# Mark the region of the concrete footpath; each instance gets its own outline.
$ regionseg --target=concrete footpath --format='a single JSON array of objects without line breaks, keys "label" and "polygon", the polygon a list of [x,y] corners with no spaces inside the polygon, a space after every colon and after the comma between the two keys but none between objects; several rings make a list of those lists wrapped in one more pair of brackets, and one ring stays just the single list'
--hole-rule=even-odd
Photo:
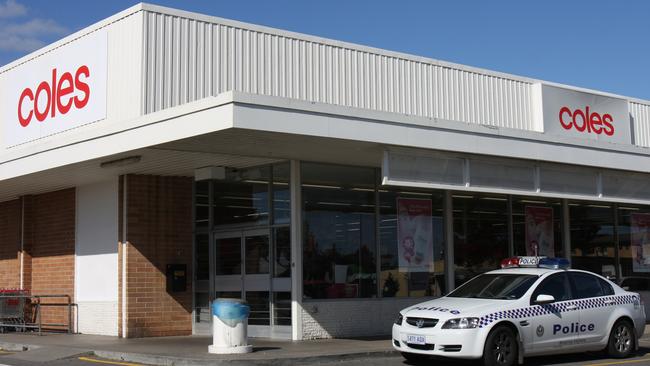
[{"label": "concrete footpath", "polygon": [[[40,336],[29,333],[0,334],[0,349],[17,352],[1,357],[32,362],[48,362],[85,355],[94,355],[98,357],[115,360],[153,365],[180,366],[225,365],[231,366],[246,365],[271,365],[275,366],[312,364],[397,355],[390,345],[389,337],[378,339],[338,339],[303,341],[297,342],[255,338],[249,340],[254,347],[253,353],[238,355],[218,355],[210,354],[206,351],[213,338],[204,336],[168,337],[150,338],[122,339],[115,337],[87,335],[47,334]],[[650,339],[650,325],[647,325],[643,339]]]},{"label": "concrete footpath", "polygon": [[301,365],[332,362],[344,359],[357,359],[388,356],[397,354],[392,348],[388,337],[380,339],[339,339],[304,341],[296,342],[254,338],[249,341],[254,347],[253,353],[238,355],[214,355],[207,352],[208,345],[213,341],[211,337],[199,336],[122,339],[114,337],[85,335],[51,334],[40,336],[33,334],[9,333],[0,335],[0,349],[17,352],[3,357],[32,362],[48,362],[76,356],[89,355],[115,360],[155,365],[175,366],[212,365],[271,365],[275,366],[292,365]]}]

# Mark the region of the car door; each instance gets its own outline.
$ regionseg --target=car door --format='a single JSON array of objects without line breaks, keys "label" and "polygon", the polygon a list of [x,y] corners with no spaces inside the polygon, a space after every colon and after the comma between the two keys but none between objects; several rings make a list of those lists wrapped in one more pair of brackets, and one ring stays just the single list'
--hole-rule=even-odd
[{"label": "car door", "polygon": [[[530,300],[531,306],[530,313],[534,315],[530,319],[530,323],[532,327],[533,339],[531,350],[534,354],[552,353],[569,347],[574,344],[577,339],[577,333],[571,331],[571,325],[579,321],[579,313],[576,306],[572,304],[572,297],[570,281],[566,272],[551,274],[541,282],[533,292]],[[548,304],[535,304],[538,295],[550,295],[555,298],[555,302]]]},{"label": "car door", "polygon": [[613,288],[604,280],[594,275],[584,272],[568,272],[572,283],[573,296],[580,310],[580,320],[578,338],[580,344],[594,344],[600,342],[609,332],[608,323],[614,302],[611,297],[614,293]]}]

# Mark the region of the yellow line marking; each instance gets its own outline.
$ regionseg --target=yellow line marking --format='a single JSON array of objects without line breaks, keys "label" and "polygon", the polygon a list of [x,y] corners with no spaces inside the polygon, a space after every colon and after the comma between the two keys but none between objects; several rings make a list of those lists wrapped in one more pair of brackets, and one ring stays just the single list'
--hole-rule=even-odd
[{"label": "yellow line marking", "polygon": [[124,362],[108,361],[95,359],[88,357],[78,357],[78,359],[82,361],[93,362],[98,363],[115,365],[128,366],[142,366],[141,364]]},{"label": "yellow line marking", "polygon": [[624,361],[609,362],[593,364],[585,365],[588,366],[602,366],[615,365],[626,364],[637,363],[646,361],[650,361],[650,357],[644,357],[646,358],[642,358]]}]

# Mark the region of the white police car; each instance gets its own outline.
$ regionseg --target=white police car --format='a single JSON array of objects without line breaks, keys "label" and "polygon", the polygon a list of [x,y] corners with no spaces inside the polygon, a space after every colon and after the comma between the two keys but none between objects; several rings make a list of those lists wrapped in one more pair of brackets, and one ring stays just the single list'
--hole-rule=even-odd
[{"label": "white police car", "polygon": [[627,356],[636,349],[645,327],[645,311],[638,294],[625,291],[607,279],[589,272],[568,269],[569,263],[566,259],[519,257],[504,260],[500,269],[479,275],[444,297],[412,306],[401,311],[392,328],[393,347],[409,360],[418,360],[430,355],[470,359],[482,358],[485,365],[511,365],[522,362],[525,356],[544,355],[586,351],[605,350],[612,357],[621,358]]}]

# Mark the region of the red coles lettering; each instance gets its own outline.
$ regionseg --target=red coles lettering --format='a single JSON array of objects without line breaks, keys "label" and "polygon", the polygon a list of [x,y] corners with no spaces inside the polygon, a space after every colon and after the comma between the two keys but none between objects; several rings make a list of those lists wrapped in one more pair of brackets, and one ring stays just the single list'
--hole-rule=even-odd
[{"label": "red coles lettering", "polygon": [[579,109],[572,111],[569,107],[563,106],[559,112],[559,120],[560,124],[564,129],[569,130],[573,128],[580,132],[594,133],[599,135],[604,133],[608,136],[612,136],[615,131],[613,123],[613,117],[609,114],[600,114],[590,110],[589,106],[585,107],[584,111]]},{"label": "red coles lettering", "polygon": [[18,100],[17,113],[20,126],[27,127],[35,116],[37,121],[42,122],[49,117],[54,118],[58,112],[62,115],[68,114],[73,105],[77,109],[82,109],[87,105],[90,98],[90,88],[86,80],[91,76],[88,66],[82,65],[75,71],[74,76],[69,72],[65,72],[59,76],[56,68],[52,70],[50,82],[44,81],[37,85],[35,91],[28,87],[23,90]]}]

